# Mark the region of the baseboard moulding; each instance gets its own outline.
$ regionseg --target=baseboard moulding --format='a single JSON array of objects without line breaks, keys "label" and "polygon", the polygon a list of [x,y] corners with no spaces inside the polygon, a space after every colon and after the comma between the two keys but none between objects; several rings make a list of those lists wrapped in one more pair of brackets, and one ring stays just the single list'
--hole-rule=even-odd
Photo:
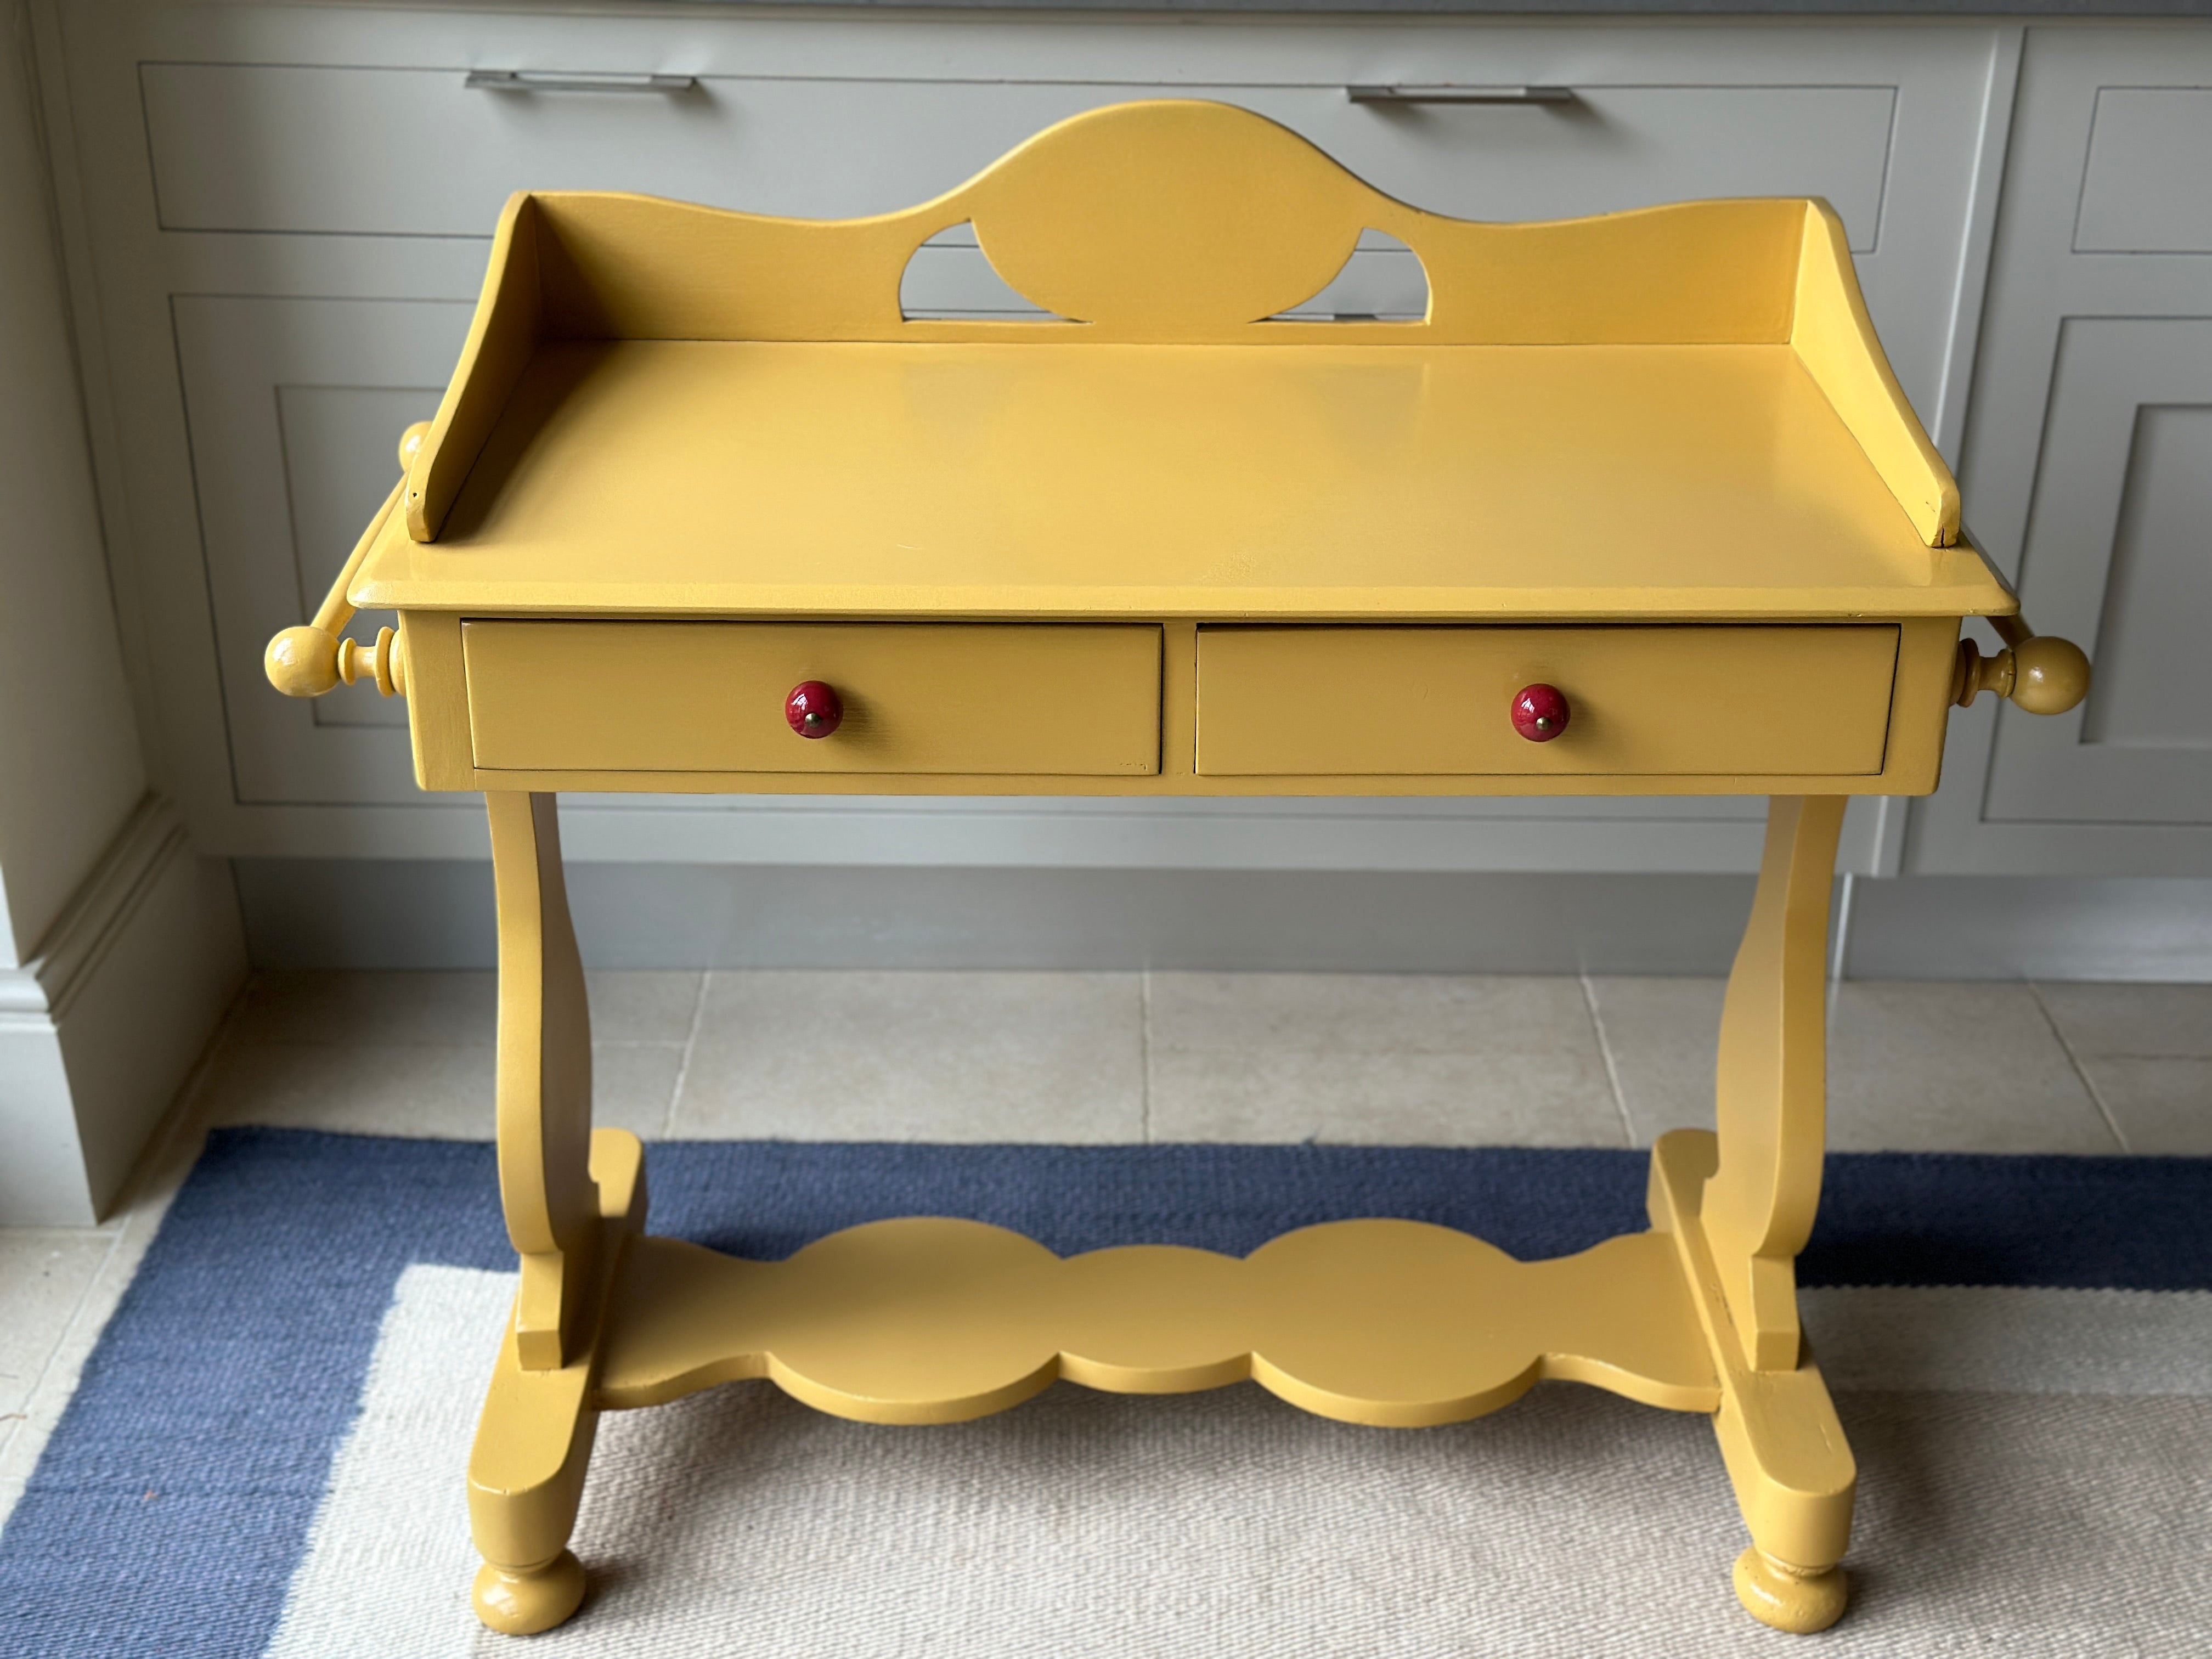
[{"label": "baseboard moulding", "polygon": [[0,1225],[73,1225],[95,1223],[113,1201],[243,981],[247,966],[234,888],[226,863],[197,855],[172,805],[150,793],[141,801],[30,958],[18,968],[0,969],[0,1128],[10,1155],[0,1164]]}]

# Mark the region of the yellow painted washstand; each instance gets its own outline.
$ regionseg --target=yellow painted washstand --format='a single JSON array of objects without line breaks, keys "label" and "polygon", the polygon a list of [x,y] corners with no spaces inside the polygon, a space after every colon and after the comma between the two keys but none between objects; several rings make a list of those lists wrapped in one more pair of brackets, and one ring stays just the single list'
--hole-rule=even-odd
[{"label": "yellow painted washstand", "polygon": [[[1228,106],[1166,100],[1099,110],[1052,127],[945,198],[873,220],[799,222],[606,193],[519,193],[505,209],[472,329],[435,419],[402,443],[404,473],[313,621],[270,642],[269,677],[295,697],[364,678],[407,697],[420,786],[486,793],[495,871],[501,969],[496,1122],[501,1192],[521,1280],[468,1472],[483,1622],[523,1634],[568,1619],[586,1585],[568,1543],[599,1415],[760,1376],[823,1411],[878,1423],[949,1423],[1007,1408],[1062,1378],[1105,1390],[1160,1394],[1255,1381],[1302,1408],[1349,1422],[1408,1427],[1474,1418],[1553,1377],[1711,1417],[1750,1535],[1734,1584],[1758,1620],[1810,1632],[1841,1614],[1856,1467],[1799,1327],[1793,1264],[1813,1225],[1824,1147],[1824,943],[1844,800],[1935,788],[1948,709],[1986,690],[2043,714],[2080,702],[2088,665],[2071,644],[2029,635],[2013,594],[1960,531],[1958,489],[1899,391],[1870,325],[1837,216],[1818,200],[1722,200],[1550,224],[1483,224],[1433,216],[1379,194],[1284,128]],[[1449,1229],[1383,1218],[1309,1227],[1237,1260],[1185,1248],[1126,1247],[1066,1260],[1000,1228],[928,1217],[871,1224],[763,1263],[647,1234],[641,1143],[591,1123],[589,1016],[563,885],[554,799],[558,791],[1176,795],[1761,794],[1771,797],[1763,865],[1720,1028],[1717,1132],[1675,1131],[1653,1149],[1649,1229],[1565,1259],[1526,1263]],[[915,247],[959,223],[1048,321],[909,319],[897,290]],[[1421,259],[1431,299],[1419,321],[1279,319],[1330,282],[1368,228],[1397,237]],[[1989,617],[2008,647],[1989,659],[1959,636],[1965,617]],[[399,613],[371,646],[343,635],[356,606]]]}]

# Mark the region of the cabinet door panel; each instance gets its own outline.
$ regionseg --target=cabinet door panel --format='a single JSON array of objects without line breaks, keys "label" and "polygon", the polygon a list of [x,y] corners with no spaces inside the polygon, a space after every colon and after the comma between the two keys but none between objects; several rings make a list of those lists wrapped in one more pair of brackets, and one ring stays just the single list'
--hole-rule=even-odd
[{"label": "cabinet door panel", "polygon": [[2075,252],[2212,252],[2212,191],[2205,190],[2202,167],[2212,151],[2212,88],[2106,87],[2096,96],[2087,167],[2073,241]]},{"label": "cabinet door panel", "polygon": [[2203,696],[2204,640],[2212,622],[2212,383],[2205,384],[2199,404],[2139,405],[2095,650],[2107,667],[2085,714],[2081,739],[2086,744],[2212,750],[2212,700]]},{"label": "cabinet door panel", "polygon": [[[2195,667],[2212,623],[2212,225],[2202,179],[2212,104],[2212,34],[2199,26],[2029,28],[2021,61],[1969,422],[1959,468],[1968,528],[2017,586],[2028,624],[2092,652],[2094,683],[2084,707],[2062,717],[2035,717],[1989,697],[1953,717],[1942,788],[1912,811],[1906,866],[1924,873],[2200,877],[2212,871],[2212,684]],[[1978,623],[1968,630],[1989,650],[1995,635]]]},{"label": "cabinet door panel", "polygon": [[2001,714],[1985,809],[1992,820],[2212,825],[2212,688],[2203,672],[2204,640],[2212,635],[2212,318],[2069,319],[2063,330],[2022,565],[2033,626],[2094,645],[2096,677],[2089,700],[2072,714],[2045,719],[2008,708]]},{"label": "cabinet door panel", "polygon": [[[405,424],[433,415],[472,313],[466,303],[179,297],[174,307],[208,592],[214,612],[234,791],[241,804],[400,802],[416,800],[402,700],[382,700],[368,686],[342,687],[313,702],[284,699],[266,684],[260,659],[270,635],[312,615],[358,535],[398,475],[396,442]],[[391,617],[365,612],[349,631],[368,641]]]}]

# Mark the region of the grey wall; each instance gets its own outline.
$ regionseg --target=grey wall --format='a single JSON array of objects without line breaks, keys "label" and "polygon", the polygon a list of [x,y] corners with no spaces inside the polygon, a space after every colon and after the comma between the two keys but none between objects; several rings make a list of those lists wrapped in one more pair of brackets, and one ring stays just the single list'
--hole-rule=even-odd
[{"label": "grey wall", "polygon": [[[1279,970],[1716,974],[1726,971],[1750,902],[1750,877],[1694,875],[1219,872],[576,864],[568,876],[586,959],[599,967],[1155,968]],[[1861,977],[2212,979],[2212,881],[1926,877],[1838,883],[1844,971]],[[478,861],[265,860],[234,862],[253,960],[261,968],[483,968],[496,957],[489,866]]]}]

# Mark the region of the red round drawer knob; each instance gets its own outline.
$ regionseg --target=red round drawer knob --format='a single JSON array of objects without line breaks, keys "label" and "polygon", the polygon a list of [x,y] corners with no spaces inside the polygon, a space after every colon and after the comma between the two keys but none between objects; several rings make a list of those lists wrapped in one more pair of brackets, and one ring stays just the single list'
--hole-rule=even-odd
[{"label": "red round drawer knob", "polygon": [[823,738],[838,730],[843,714],[841,699],[833,687],[820,681],[807,681],[795,687],[786,698],[785,714],[792,730],[804,738]]},{"label": "red round drawer knob", "polygon": [[1525,739],[1539,743],[1550,741],[1565,730],[1571,720],[1571,710],[1566,697],[1554,686],[1540,683],[1523,687],[1512,701],[1510,714],[1514,727]]}]

